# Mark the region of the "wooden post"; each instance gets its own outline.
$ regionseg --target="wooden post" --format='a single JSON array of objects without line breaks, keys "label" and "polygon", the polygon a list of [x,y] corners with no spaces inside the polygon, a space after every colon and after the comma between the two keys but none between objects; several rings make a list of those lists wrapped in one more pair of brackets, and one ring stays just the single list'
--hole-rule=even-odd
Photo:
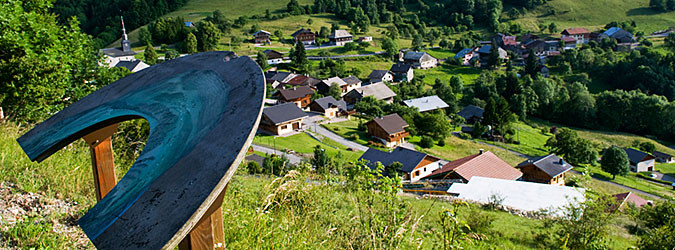
[{"label": "wooden post", "polygon": [[[97,199],[99,201],[115,186],[117,180],[114,165],[114,154],[112,146],[111,138],[118,128],[118,123],[96,131],[83,137],[83,138],[90,147],[93,173]],[[224,242],[224,233],[222,211],[222,205],[225,192],[223,191],[213,204],[188,235],[179,244],[179,250],[186,250],[225,249]]]}]

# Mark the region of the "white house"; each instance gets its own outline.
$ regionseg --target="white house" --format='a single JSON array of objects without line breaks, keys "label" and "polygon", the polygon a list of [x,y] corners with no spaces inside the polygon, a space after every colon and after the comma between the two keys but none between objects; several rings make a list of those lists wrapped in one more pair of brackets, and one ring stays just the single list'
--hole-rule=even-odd
[{"label": "white house", "polygon": [[626,148],[625,151],[629,159],[630,165],[630,170],[633,172],[641,172],[654,171],[655,159],[657,158],[647,153],[642,152],[631,148]]}]

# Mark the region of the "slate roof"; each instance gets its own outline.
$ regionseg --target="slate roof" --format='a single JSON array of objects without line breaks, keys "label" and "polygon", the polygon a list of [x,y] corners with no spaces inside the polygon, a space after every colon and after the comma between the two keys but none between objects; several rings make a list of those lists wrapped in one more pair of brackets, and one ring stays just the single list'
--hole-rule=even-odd
[{"label": "slate roof", "polygon": [[267,57],[269,59],[278,59],[283,58],[283,53],[274,50],[268,49],[266,50],[263,51],[263,52]]},{"label": "slate roof", "polygon": [[135,60],[133,61],[120,61],[113,67],[122,67],[127,69],[130,71],[132,71],[143,61],[139,60]]},{"label": "slate roof", "polygon": [[396,93],[389,89],[387,85],[381,82],[377,83],[376,83],[360,87],[355,89],[349,92],[355,92],[359,93],[362,97],[371,96],[379,100],[387,99],[396,96]]},{"label": "slate roof", "polygon": [[350,85],[354,84],[358,84],[362,82],[358,77],[354,76],[350,76],[348,77],[342,78],[343,81]]},{"label": "slate roof", "polygon": [[397,63],[393,65],[392,66],[390,70],[390,71],[396,73],[407,73],[412,67],[413,66],[409,64]]},{"label": "slate roof", "polygon": [[385,166],[389,166],[395,162],[400,162],[403,166],[400,170],[407,173],[411,173],[417,166],[427,155],[423,153],[412,150],[402,147],[398,147],[391,152],[386,152],[370,148],[358,159],[361,160],[367,160],[371,169],[375,169],[375,163],[378,162]]},{"label": "slate roof", "polygon": [[398,114],[394,113],[380,118],[375,118],[368,123],[374,122],[383,129],[383,130],[389,134],[395,134],[400,132],[404,132],[405,130],[404,128],[410,126]]},{"label": "slate roof", "polygon": [[[544,172],[552,178],[568,171],[574,167],[572,165],[566,162],[561,158],[553,154],[549,154],[551,155],[544,156],[529,160],[524,161],[517,165],[516,168],[519,168],[530,165],[533,165]],[[562,164],[560,163],[562,159]]]},{"label": "slate roof", "polygon": [[332,106],[337,106],[339,110],[343,111],[347,111],[347,105],[345,101],[343,100],[337,100],[332,96],[329,96],[314,100],[314,102],[318,104],[324,111]]},{"label": "slate roof", "polygon": [[275,124],[278,124],[309,116],[299,108],[297,106],[295,103],[289,103],[285,103],[269,107],[263,108],[263,115],[265,116]]},{"label": "slate roof", "polygon": [[328,86],[330,86],[333,84],[331,83],[336,83],[341,87],[346,85],[349,84],[342,79],[338,77],[332,77],[322,81]]},{"label": "slate roof", "polygon": [[374,70],[368,75],[369,79],[376,79],[380,80],[390,71],[386,70]]},{"label": "slate roof", "polygon": [[439,109],[446,108],[450,106],[437,96],[435,94],[434,96],[430,96],[413,99],[404,101],[404,104],[409,107],[414,107],[418,108],[419,112],[424,112]]},{"label": "slate roof", "polygon": [[256,36],[261,33],[268,35],[271,35],[271,33],[267,31],[263,30],[260,30],[256,32],[252,35],[255,36]]},{"label": "slate roof", "polygon": [[409,51],[405,53],[403,58],[404,60],[423,61],[427,61],[435,59],[432,56],[425,52]]},{"label": "slate roof", "polygon": [[288,72],[278,72],[275,74],[270,78],[267,80],[273,81],[286,82],[296,76],[295,75],[295,74]]},{"label": "slate roof", "polygon": [[662,152],[658,151],[654,151],[653,154],[655,157],[662,158],[672,158],[673,156],[669,154]]},{"label": "slate roof", "polygon": [[466,120],[468,120],[474,117],[482,118],[483,117],[484,109],[477,106],[472,105],[468,105],[457,114],[462,117]]},{"label": "slate roof", "polygon": [[490,151],[486,151],[486,152],[473,155],[449,162],[439,169],[435,170],[425,178],[438,177],[442,177],[453,172],[457,174],[468,181],[477,176],[511,180],[515,180],[521,177],[522,173],[518,170],[514,168]]},{"label": "slate roof", "polygon": [[650,154],[639,151],[632,148],[626,148],[625,151],[628,156],[629,160],[632,165],[635,165],[644,160],[654,159],[654,157]]},{"label": "slate roof", "polygon": [[314,94],[314,90],[307,86],[298,86],[300,87],[296,87],[287,89],[283,89],[279,90],[279,93],[283,99],[288,100],[292,100],[304,97],[308,95],[310,95]]},{"label": "slate roof", "polygon": [[471,48],[467,48],[463,49],[456,54],[454,58],[457,59],[464,57],[465,55],[470,53],[474,50]]},{"label": "slate roof", "polygon": [[492,46],[490,45],[483,45],[485,46],[480,47],[478,51],[478,53],[485,54],[489,54],[491,50]]},{"label": "slate roof", "polygon": [[348,37],[352,37],[352,35],[348,32],[345,30],[336,30],[330,34],[329,37],[330,38],[339,38]]},{"label": "slate roof", "polygon": [[298,35],[298,34],[307,32],[310,33],[314,33],[310,30],[312,29],[308,29],[302,28],[301,29],[295,32],[290,36],[294,37]]},{"label": "slate roof", "polygon": [[604,32],[603,33],[603,34],[608,36],[610,37],[616,33],[618,31],[622,29],[617,27],[616,27],[612,27],[610,28]]}]

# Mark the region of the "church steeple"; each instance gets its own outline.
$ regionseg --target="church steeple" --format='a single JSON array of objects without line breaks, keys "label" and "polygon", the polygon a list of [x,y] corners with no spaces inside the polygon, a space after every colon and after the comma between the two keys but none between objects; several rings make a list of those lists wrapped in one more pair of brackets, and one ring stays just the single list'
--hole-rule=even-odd
[{"label": "church steeple", "polygon": [[122,51],[126,52],[131,51],[131,48],[130,43],[127,36],[123,18],[121,15],[122,32],[123,34],[121,43],[122,47]]}]

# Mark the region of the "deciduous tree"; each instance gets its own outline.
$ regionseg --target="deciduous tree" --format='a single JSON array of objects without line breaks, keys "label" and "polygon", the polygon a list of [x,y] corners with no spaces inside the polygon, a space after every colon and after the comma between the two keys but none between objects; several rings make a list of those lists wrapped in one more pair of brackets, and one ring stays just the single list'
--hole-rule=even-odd
[{"label": "deciduous tree", "polygon": [[614,180],[616,175],[620,175],[621,176],[626,175],[629,171],[629,162],[628,157],[625,151],[621,148],[614,146],[606,149],[600,162],[602,170],[608,173],[612,174]]}]

